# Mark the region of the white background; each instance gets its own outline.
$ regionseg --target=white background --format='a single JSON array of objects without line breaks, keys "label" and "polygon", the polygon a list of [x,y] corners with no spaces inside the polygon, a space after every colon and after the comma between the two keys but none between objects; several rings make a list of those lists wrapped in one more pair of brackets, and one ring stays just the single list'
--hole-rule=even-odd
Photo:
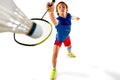
[{"label": "white background", "polygon": [[[67,52],[65,47],[63,46],[61,47],[58,58],[57,71],[57,79],[55,80],[120,80],[120,7],[119,3],[120,4],[119,0],[63,0],[68,4],[69,8],[69,12],[73,15],[82,18],[78,21],[73,21],[71,35],[72,44],[73,48],[72,49],[74,53],[78,56],[74,59],[72,59],[66,56]],[[54,44],[55,34],[55,29],[53,29],[53,33],[52,34],[48,40],[42,44],[34,47],[29,47],[20,45],[14,42],[12,33],[1,33],[0,36],[0,80],[40,80],[44,79],[45,80],[49,80],[50,74],[52,67],[51,61],[53,44]],[[46,2],[50,1],[48,0],[14,0],[17,5],[25,14],[28,18],[41,17],[43,17],[42,16],[46,10]],[[50,21],[50,20],[47,13],[46,17],[44,18]],[[56,5],[57,3],[62,0],[56,0]]]}]

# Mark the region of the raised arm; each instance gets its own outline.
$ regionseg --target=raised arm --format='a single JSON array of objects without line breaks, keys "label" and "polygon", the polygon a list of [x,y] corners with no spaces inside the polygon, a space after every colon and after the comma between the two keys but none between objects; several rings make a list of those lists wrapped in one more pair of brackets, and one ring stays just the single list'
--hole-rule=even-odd
[{"label": "raised arm", "polygon": [[[48,2],[46,6],[46,7],[48,10],[49,16],[52,22],[55,26],[59,23],[58,22],[54,14],[54,3],[52,3]],[[51,5],[53,6],[50,6]]]}]

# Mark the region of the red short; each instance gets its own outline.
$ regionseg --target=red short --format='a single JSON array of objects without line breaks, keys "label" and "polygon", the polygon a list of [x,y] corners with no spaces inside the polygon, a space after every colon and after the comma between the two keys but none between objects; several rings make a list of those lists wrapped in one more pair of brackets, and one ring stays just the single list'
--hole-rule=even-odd
[{"label": "red short", "polygon": [[59,46],[60,48],[63,42],[66,47],[69,46],[71,46],[71,40],[69,36],[65,41],[61,42],[59,42],[56,38],[55,43],[55,45]]}]

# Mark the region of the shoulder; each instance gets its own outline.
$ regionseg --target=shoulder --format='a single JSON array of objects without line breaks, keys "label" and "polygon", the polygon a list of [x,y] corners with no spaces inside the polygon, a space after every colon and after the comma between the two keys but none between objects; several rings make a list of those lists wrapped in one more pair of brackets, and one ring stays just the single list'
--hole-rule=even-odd
[{"label": "shoulder", "polygon": [[69,13],[67,13],[67,16],[71,16],[71,14]]},{"label": "shoulder", "polygon": [[67,13],[67,18],[72,18],[72,17],[70,13]]},{"label": "shoulder", "polygon": [[60,16],[59,16],[55,19],[59,20],[60,18]]}]

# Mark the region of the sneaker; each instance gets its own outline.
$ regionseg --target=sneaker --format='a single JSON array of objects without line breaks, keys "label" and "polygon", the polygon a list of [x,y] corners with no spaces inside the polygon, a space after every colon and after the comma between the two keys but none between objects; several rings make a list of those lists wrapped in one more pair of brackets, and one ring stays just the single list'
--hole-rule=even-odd
[{"label": "sneaker", "polygon": [[56,69],[53,69],[50,76],[50,79],[53,80],[56,78]]},{"label": "sneaker", "polygon": [[71,53],[66,54],[70,57],[75,58],[76,56],[72,53]]}]

